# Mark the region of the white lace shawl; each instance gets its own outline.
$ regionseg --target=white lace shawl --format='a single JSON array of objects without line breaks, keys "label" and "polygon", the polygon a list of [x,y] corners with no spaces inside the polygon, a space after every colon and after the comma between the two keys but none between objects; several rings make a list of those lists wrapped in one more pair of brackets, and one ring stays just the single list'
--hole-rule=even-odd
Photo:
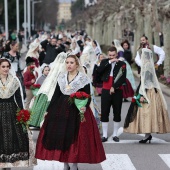
[{"label": "white lace shawl", "polygon": [[65,72],[67,73],[61,73],[58,78],[58,84],[62,93],[65,95],[69,95],[76,92],[80,89],[84,87],[86,85],[90,83],[89,79],[86,74],[85,74],[81,72],[78,73],[78,74],[73,81],[69,84],[68,85],[67,74],[69,73]]},{"label": "white lace shawl", "polygon": [[0,98],[3,99],[7,99],[14,95],[14,94],[16,91],[20,86],[18,81],[16,77],[9,73],[8,76],[7,81],[5,83],[5,88],[3,85],[1,81],[0,82]]},{"label": "white lace shawl", "polygon": [[142,49],[141,64],[141,85],[139,91],[140,94],[142,94],[149,104],[150,102],[150,101],[147,96],[146,89],[149,89],[156,88],[159,92],[164,102],[164,104],[167,110],[167,105],[163,95],[156,75],[155,70],[153,58],[153,54],[151,50],[146,48],[144,48]]}]

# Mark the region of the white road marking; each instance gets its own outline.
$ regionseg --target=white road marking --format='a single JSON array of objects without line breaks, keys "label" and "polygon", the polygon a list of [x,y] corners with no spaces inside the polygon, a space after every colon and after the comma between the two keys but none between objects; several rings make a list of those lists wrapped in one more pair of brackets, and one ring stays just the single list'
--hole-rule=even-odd
[{"label": "white road marking", "polygon": [[39,163],[35,166],[34,166],[33,170],[63,170],[64,166],[64,164],[60,162],[56,161],[48,161],[44,160],[46,161],[40,160],[38,158],[37,162],[38,161],[37,163]]},{"label": "white road marking", "polygon": [[161,158],[166,164],[170,169],[170,154],[158,154]]},{"label": "white road marking", "polygon": [[106,154],[106,158],[108,158],[103,162],[101,164],[103,170],[136,170],[136,169],[130,159],[128,155],[126,154]]}]

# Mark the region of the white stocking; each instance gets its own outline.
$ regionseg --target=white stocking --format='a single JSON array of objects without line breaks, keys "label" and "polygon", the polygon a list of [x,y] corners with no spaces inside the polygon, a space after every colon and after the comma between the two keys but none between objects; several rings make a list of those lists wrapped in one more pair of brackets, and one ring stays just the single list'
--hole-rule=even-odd
[{"label": "white stocking", "polygon": [[102,122],[102,127],[103,133],[103,137],[107,138],[108,124],[108,122]]},{"label": "white stocking", "polygon": [[113,122],[113,137],[117,136],[117,132],[118,132],[120,122]]}]

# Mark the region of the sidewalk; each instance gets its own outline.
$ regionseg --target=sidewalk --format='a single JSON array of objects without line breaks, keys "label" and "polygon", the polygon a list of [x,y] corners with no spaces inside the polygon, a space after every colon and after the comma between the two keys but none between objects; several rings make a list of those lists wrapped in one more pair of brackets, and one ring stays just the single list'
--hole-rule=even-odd
[{"label": "sidewalk", "polygon": [[[170,88],[167,86],[161,83],[159,83],[162,90],[163,94],[168,95],[166,96],[170,97]],[[137,72],[136,70],[132,70],[135,77],[140,78],[140,76]]]}]

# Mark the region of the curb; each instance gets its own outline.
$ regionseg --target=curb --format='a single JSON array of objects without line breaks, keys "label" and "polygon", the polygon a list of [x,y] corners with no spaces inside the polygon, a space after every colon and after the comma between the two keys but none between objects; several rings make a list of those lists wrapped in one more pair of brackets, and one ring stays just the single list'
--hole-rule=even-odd
[{"label": "curb", "polygon": [[[169,97],[170,97],[170,88],[163,84],[159,82],[161,89],[163,93],[164,94]],[[138,71],[132,70],[133,73],[136,78],[140,79],[140,75],[136,72]]]}]

